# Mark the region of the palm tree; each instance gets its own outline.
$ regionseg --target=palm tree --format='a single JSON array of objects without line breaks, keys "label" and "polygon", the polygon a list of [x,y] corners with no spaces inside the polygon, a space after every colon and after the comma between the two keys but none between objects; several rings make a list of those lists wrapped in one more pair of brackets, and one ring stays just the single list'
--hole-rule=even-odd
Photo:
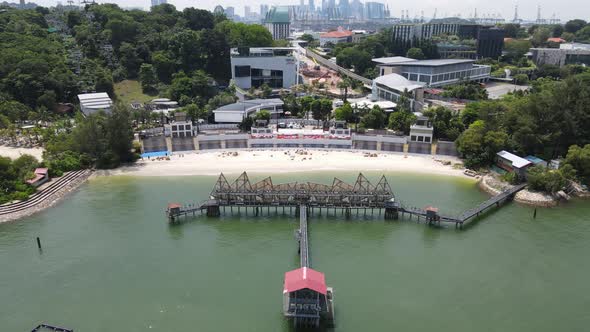
[{"label": "palm tree", "polygon": [[339,81],[337,85],[337,87],[341,90],[341,94],[342,94],[342,90],[344,90],[344,96],[343,101],[346,102],[347,102],[348,94],[348,90],[352,85],[350,78],[346,77],[345,78]]}]

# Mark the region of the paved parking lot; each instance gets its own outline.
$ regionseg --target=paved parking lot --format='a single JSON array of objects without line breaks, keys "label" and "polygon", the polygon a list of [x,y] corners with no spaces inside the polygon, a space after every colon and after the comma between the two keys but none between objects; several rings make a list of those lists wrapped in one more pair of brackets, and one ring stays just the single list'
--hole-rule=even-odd
[{"label": "paved parking lot", "polygon": [[491,82],[486,84],[486,89],[488,93],[489,99],[498,99],[507,94],[514,91],[519,90],[526,90],[530,88],[530,86],[526,86],[516,85],[508,83],[496,82]]}]

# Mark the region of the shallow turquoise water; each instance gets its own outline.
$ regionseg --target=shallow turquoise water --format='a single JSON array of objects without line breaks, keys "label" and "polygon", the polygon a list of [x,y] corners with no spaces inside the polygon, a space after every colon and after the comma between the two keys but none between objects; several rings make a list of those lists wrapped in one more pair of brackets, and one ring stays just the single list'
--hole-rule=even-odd
[{"label": "shallow turquoise water", "polygon": [[[154,178],[110,177],[94,179],[58,206],[21,222],[0,225],[0,319],[2,331],[27,331],[40,322],[62,325],[80,331],[289,331],[289,326],[281,316],[281,292],[284,272],[297,267],[298,259],[294,230],[298,227],[296,218],[277,216],[231,216],[190,219],[178,226],[168,226],[163,210],[169,201],[189,202],[206,199],[216,177]],[[437,229],[413,222],[390,222],[362,217],[349,221],[334,217],[313,217],[310,222],[311,263],[314,268],[325,273],[328,284],[335,289],[337,331],[557,331],[587,331],[590,324],[590,259],[590,205],[588,201],[575,201],[556,208],[538,210],[537,220],[532,218],[532,208],[512,203],[489,214],[474,226],[462,231],[453,228]],[[487,198],[472,182],[455,178],[393,173],[387,175],[394,192],[405,202],[416,206],[435,205],[443,212],[457,213]],[[334,175],[353,182],[357,174],[326,172],[272,176],[275,183],[296,180],[330,183]],[[36,249],[35,236],[42,237],[43,253]],[[368,173],[369,178],[376,181],[379,174]]]}]

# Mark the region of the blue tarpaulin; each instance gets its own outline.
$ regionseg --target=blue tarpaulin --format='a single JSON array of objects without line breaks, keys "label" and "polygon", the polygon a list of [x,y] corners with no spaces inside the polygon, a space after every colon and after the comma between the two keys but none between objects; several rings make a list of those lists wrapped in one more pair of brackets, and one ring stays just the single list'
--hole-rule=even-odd
[{"label": "blue tarpaulin", "polygon": [[165,157],[169,155],[168,151],[157,151],[153,152],[148,152],[141,154],[142,159],[143,158],[146,158],[151,157],[149,158],[156,157]]}]

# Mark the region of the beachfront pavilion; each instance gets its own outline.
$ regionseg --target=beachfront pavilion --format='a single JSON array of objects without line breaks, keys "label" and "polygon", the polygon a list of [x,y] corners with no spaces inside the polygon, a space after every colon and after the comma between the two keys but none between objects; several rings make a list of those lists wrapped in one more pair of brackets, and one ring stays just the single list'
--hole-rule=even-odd
[{"label": "beachfront pavilion", "polygon": [[278,98],[274,98],[270,99],[256,99],[241,101],[231,104],[222,106],[213,111],[215,118],[215,122],[220,123],[241,123],[246,117],[265,109],[270,112],[272,118],[277,118],[281,116],[283,112],[283,106],[284,104],[282,100]]}]

